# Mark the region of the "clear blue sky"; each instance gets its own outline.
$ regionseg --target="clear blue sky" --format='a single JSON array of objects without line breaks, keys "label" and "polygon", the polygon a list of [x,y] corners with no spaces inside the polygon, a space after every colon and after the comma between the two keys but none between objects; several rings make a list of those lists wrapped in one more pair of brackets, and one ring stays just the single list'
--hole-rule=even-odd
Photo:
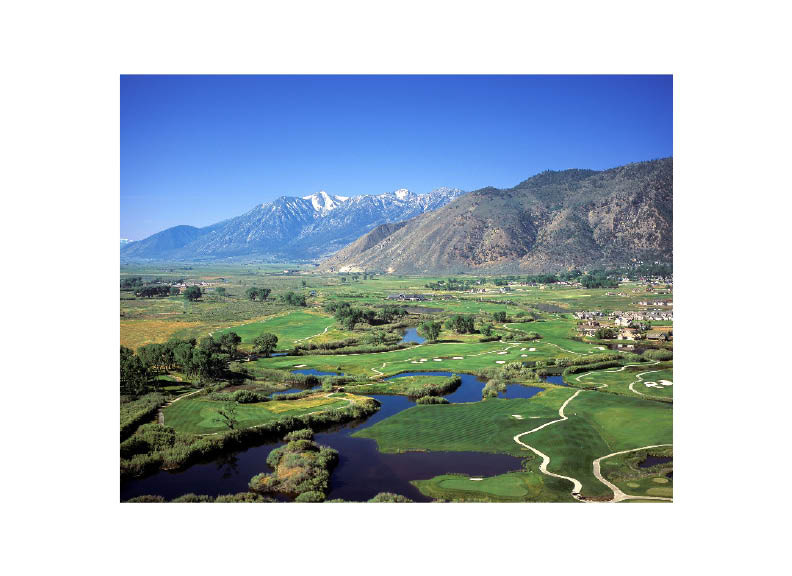
[{"label": "clear blue sky", "polygon": [[631,162],[672,155],[672,76],[121,76],[121,236],[135,240],[176,224],[207,225],[239,214],[282,195],[303,196],[322,190],[339,195],[378,194],[405,187],[420,194],[444,185],[471,191],[485,186],[510,187],[542,170],[576,168],[603,169]]}]

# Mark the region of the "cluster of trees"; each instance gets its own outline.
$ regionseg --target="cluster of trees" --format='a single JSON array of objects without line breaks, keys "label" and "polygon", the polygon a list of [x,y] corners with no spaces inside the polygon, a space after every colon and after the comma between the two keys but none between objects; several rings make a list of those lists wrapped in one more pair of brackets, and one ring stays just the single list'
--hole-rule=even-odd
[{"label": "cluster of trees", "polygon": [[138,288],[135,292],[135,296],[149,298],[157,296],[162,297],[179,294],[179,289],[174,286],[158,284],[160,285],[148,285]]},{"label": "cluster of trees", "polygon": [[433,342],[437,341],[442,328],[441,322],[427,321],[420,324],[417,329],[418,333],[429,341]]},{"label": "cluster of trees", "polygon": [[472,315],[454,315],[445,322],[446,327],[460,334],[471,333],[475,333],[474,318]]},{"label": "cluster of trees", "polygon": [[335,318],[348,330],[354,329],[355,325],[359,323],[364,322],[372,326],[377,325],[388,324],[403,317],[406,313],[404,309],[398,306],[388,305],[376,310],[372,309],[357,308],[352,306],[347,302],[330,302],[324,307],[328,312],[333,313]]},{"label": "cluster of trees", "polygon": [[120,369],[121,381],[120,386],[122,395],[138,396],[144,393],[146,389],[148,380],[148,371],[140,358],[130,349],[121,345],[120,352]]},{"label": "cluster of trees", "polygon": [[483,283],[483,281],[477,278],[457,278],[451,277],[447,279],[425,284],[425,287],[437,291],[465,291],[470,289],[475,285],[479,285]]},{"label": "cluster of trees", "polygon": [[614,288],[619,286],[619,278],[612,276],[607,272],[603,271],[594,271],[580,278],[580,281],[583,286],[587,288]]},{"label": "cluster of trees", "polygon": [[293,291],[289,291],[281,296],[282,301],[290,305],[295,306],[300,306],[304,307],[307,306],[306,296]]},{"label": "cluster of trees", "polygon": [[507,313],[504,311],[493,312],[493,318],[495,322],[504,323],[507,321]]},{"label": "cluster of trees", "polygon": [[262,333],[254,339],[253,343],[254,351],[267,357],[268,357],[273,353],[277,346],[278,338],[275,334],[269,333]]},{"label": "cluster of trees", "polygon": [[120,287],[123,290],[129,290],[137,288],[144,285],[143,280],[141,276],[133,276],[121,280]]},{"label": "cluster of trees", "polygon": [[197,300],[201,298],[202,294],[201,288],[197,286],[189,286],[185,289],[184,296],[185,300],[189,301],[193,301]]},{"label": "cluster of trees", "polygon": [[251,287],[247,289],[246,294],[247,298],[253,301],[257,300],[261,301],[265,301],[269,296],[271,292],[270,288]]},{"label": "cluster of trees", "polygon": [[616,338],[617,334],[613,328],[609,327],[599,327],[595,332],[595,337],[598,339],[612,339]]},{"label": "cluster of trees", "polygon": [[181,371],[190,378],[196,378],[202,381],[217,379],[223,375],[225,368],[225,359],[236,357],[241,339],[235,332],[222,334],[219,338],[206,337],[197,344],[195,339],[185,340],[174,339],[162,344],[156,343],[140,347],[136,353],[122,345],[120,349],[120,367],[121,393],[130,396],[137,396],[147,391],[151,383],[156,388],[159,382],[151,379],[175,369]]},{"label": "cluster of trees", "polygon": [[297,494],[296,501],[311,502],[323,501],[329,486],[330,472],[338,460],[338,452],[331,448],[320,445],[313,441],[313,435],[310,429],[301,429],[287,435],[288,444],[271,451],[267,459],[267,464],[274,469],[273,473],[256,475],[249,482],[250,491],[261,493],[274,493]]}]

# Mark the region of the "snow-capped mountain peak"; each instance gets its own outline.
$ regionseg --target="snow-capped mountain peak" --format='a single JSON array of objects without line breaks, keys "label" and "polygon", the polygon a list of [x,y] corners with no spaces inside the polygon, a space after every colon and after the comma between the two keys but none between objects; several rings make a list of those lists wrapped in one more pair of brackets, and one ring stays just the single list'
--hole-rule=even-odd
[{"label": "snow-capped mountain peak", "polygon": [[208,259],[235,256],[261,255],[286,259],[312,259],[336,251],[381,224],[404,221],[447,204],[463,193],[460,189],[440,188],[424,194],[417,194],[404,189],[377,195],[338,196],[322,191],[304,197],[280,196],[270,202],[259,205],[242,215],[202,228],[182,226],[169,229],[144,240],[123,245],[122,252],[129,258],[151,259],[166,258],[195,258]]},{"label": "snow-capped mountain peak", "polygon": [[311,200],[314,210],[324,213],[328,212],[338,207],[338,206],[349,198],[347,197],[328,195],[324,190],[322,190],[315,194],[301,197],[306,200]]}]

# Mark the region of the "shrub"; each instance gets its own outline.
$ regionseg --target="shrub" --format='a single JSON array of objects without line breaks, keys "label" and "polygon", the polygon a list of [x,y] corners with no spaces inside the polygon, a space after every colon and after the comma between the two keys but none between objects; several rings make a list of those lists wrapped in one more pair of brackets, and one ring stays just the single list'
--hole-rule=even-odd
[{"label": "shrub", "polygon": [[156,393],[149,393],[135,400],[121,404],[120,414],[121,428],[120,426],[121,440],[123,440],[130,436],[139,425],[144,422],[153,418],[157,413],[161,405],[165,403],[165,398],[162,394]]},{"label": "shrub", "polygon": [[313,440],[313,431],[307,427],[303,429],[297,430],[291,432],[287,434],[284,438],[287,442],[300,439],[307,440]]},{"label": "shrub", "polygon": [[188,493],[171,500],[171,502],[176,503],[207,503],[215,502],[215,498],[205,495],[197,495],[192,493]]},{"label": "shrub", "polygon": [[368,502],[373,503],[410,503],[414,501],[402,495],[388,492],[381,492],[369,500]]},{"label": "shrub", "polygon": [[127,502],[134,503],[162,503],[166,501],[162,496],[156,495],[141,495],[127,500]]},{"label": "shrub", "polygon": [[449,404],[449,402],[446,398],[442,397],[432,396],[424,396],[416,399],[416,404],[424,405],[431,404]]},{"label": "shrub", "polygon": [[220,495],[215,500],[216,503],[250,503],[271,502],[275,501],[271,498],[250,492],[242,492],[236,494]]},{"label": "shrub", "polygon": [[324,493],[317,491],[308,491],[300,494],[296,497],[295,502],[322,502],[326,499]]},{"label": "shrub", "polygon": [[671,360],[673,357],[673,353],[671,350],[663,349],[648,349],[643,352],[642,356],[649,359],[662,361]]}]

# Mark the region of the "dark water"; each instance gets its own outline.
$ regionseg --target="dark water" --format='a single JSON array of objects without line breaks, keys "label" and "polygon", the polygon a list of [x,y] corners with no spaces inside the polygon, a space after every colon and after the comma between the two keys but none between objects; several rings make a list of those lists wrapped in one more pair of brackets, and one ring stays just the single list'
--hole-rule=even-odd
[{"label": "dark water", "polygon": [[672,461],[674,457],[667,457],[659,456],[647,455],[643,461],[639,462],[638,466],[642,468],[648,468],[660,464],[664,464]]},{"label": "dark water", "polygon": [[[445,396],[448,401],[452,403],[459,403],[476,402],[482,400],[482,390],[484,386],[484,382],[480,381],[477,377],[469,374],[459,374],[462,381],[460,386],[452,393]],[[414,372],[407,372],[388,377],[386,380],[390,380],[408,376],[436,376],[451,377],[454,373],[446,371],[418,371]]]},{"label": "dark water", "polygon": [[300,374],[319,376],[343,376],[343,373],[337,372],[333,372],[319,371],[315,369],[309,368],[311,369],[296,369],[291,371],[291,373]]},{"label": "dark water", "polygon": [[408,328],[405,332],[401,341],[403,343],[422,343],[427,340],[419,335],[416,328]]},{"label": "dark water", "polygon": [[285,390],[273,392],[270,396],[275,396],[300,392],[307,390],[317,390],[321,389],[322,385],[320,384],[311,388],[305,389],[307,388],[290,388]]},{"label": "dark water", "polygon": [[567,385],[564,381],[562,376],[560,375],[550,375],[546,377],[545,376],[544,381],[546,382],[558,385],[567,386]]},{"label": "dark water", "polygon": [[[339,463],[332,472],[328,499],[340,498],[356,501],[368,500],[380,492],[386,491],[401,494],[417,501],[430,501],[411,484],[410,480],[427,479],[444,473],[458,473],[473,476],[490,476],[520,469],[520,459],[512,456],[474,452],[411,452],[399,454],[384,454],[378,451],[375,440],[363,438],[352,438],[350,434],[375,424],[416,404],[406,397],[374,395],[381,404],[379,411],[364,421],[351,423],[331,431],[316,434],[315,439],[319,444],[331,446],[339,451]],[[211,462],[198,464],[178,472],[161,471],[150,476],[121,482],[121,501],[143,494],[160,495],[169,500],[186,493],[204,494],[213,496],[246,491],[249,479],[257,473],[271,471],[265,461],[271,451],[282,443],[254,447],[218,458]],[[481,388],[479,384],[478,394],[480,399]]]},{"label": "dark water", "polygon": [[289,353],[285,352],[280,352],[278,353],[273,353],[272,352],[271,357],[285,356]]},{"label": "dark water", "polygon": [[[462,381],[460,387],[452,393],[444,397],[451,403],[461,403],[476,402],[482,400],[482,391],[485,384],[474,375],[459,373]],[[542,388],[518,385],[506,385],[506,391],[499,394],[500,398],[510,399],[517,398],[530,398],[534,396],[542,390]],[[416,371],[403,373],[385,378],[386,380],[390,380],[407,376],[437,376],[450,377],[454,373],[446,371]]]},{"label": "dark water", "polygon": [[542,388],[530,386],[514,385],[507,385],[505,392],[499,394],[500,398],[510,399],[519,398],[530,398],[542,391]]}]

